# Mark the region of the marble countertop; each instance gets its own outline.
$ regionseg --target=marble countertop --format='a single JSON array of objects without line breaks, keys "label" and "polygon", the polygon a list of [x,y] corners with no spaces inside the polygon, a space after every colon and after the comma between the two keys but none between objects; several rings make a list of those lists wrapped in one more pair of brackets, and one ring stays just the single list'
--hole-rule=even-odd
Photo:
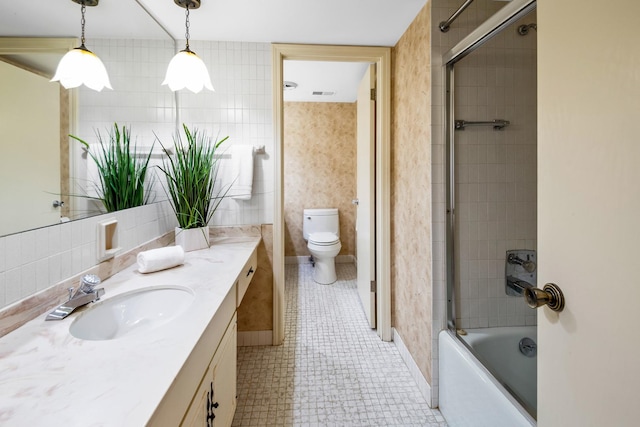
[{"label": "marble countertop", "polygon": [[178,285],[192,289],[195,294],[194,302],[189,309],[170,322],[150,331],[125,335],[113,340],[91,341],[77,339],[69,333],[69,326],[84,308],[60,321],[45,321],[46,313],[40,316],[0,339],[0,425],[13,426],[63,425],[74,426],[143,426],[148,422],[186,360],[225,297],[232,288],[245,263],[259,242],[259,237],[214,238],[210,249],[185,253],[185,265],[156,273],[140,274],[135,264],[101,283],[106,292],[103,301],[120,294],[149,286]]}]

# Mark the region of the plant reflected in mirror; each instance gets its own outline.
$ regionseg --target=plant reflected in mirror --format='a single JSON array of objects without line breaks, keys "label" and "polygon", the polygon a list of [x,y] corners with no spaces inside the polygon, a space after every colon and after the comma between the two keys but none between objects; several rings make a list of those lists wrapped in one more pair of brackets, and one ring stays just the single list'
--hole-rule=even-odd
[{"label": "plant reflected in mirror", "polygon": [[151,191],[154,183],[153,179],[146,181],[149,163],[153,147],[145,154],[137,155],[137,144],[131,144],[131,130],[124,125],[120,129],[115,122],[113,128],[109,129],[107,138],[103,138],[101,131],[95,131],[99,142],[97,150],[92,149],[86,141],[74,135],[68,135],[83,144],[88,154],[92,158],[96,165],[99,179],[99,183],[94,183],[97,197],[81,196],[102,202],[107,212],[115,211],[143,205],[149,203]]}]

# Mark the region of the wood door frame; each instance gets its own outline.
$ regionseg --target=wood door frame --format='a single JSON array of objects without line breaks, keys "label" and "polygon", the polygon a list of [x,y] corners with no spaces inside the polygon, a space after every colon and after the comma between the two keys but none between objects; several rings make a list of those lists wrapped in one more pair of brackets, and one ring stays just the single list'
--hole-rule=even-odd
[{"label": "wood door frame", "polygon": [[377,101],[376,106],[376,147],[375,160],[376,200],[375,204],[376,218],[376,266],[378,334],[383,341],[392,341],[391,315],[390,244],[390,196],[391,190],[390,179],[391,163],[390,154],[391,140],[390,136],[391,120],[391,47],[314,45],[272,44],[272,75],[274,135],[275,142],[274,157],[275,180],[274,186],[273,273],[273,345],[283,344],[286,306],[284,284],[284,167],[283,92],[282,88],[284,60],[330,61],[351,62],[367,62],[376,64]]}]

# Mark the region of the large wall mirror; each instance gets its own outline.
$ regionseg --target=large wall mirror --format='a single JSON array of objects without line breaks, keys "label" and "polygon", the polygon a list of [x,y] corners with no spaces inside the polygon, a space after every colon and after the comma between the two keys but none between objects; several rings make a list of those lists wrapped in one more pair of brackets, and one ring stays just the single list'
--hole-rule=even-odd
[{"label": "large wall mirror", "polygon": [[[123,118],[105,111],[104,115],[86,114],[82,111],[84,99],[91,99],[93,111],[97,110],[95,99],[103,99],[111,107],[128,108],[132,94],[126,85],[114,85],[114,90],[89,94],[85,87],[68,90],[50,80],[61,57],[79,43],[75,37],[41,37],[43,29],[30,23],[31,16],[24,16],[17,6],[13,21],[24,21],[0,26],[0,143],[2,151],[0,159],[0,237],[7,235],[99,214],[101,210],[78,195],[73,183],[87,178],[78,173],[87,170],[87,156],[80,145],[70,141],[69,134],[85,137],[96,129],[105,131],[106,123],[115,121],[126,122]],[[102,5],[92,12],[93,38],[86,42],[104,46],[137,43],[143,51],[147,45],[157,53],[158,46],[165,46],[167,63],[174,53],[173,39],[133,0],[127,7],[131,9],[130,18],[116,26],[102,24],[111,21],[109,4]],[[106,57],[111,59],[115,75],[138,73],[143,80],[147,71],[139,66],[135,67],[103,47]],[[59,23],[61,33],[48,34],[73,35],[79,28],[78,24]],[[62,7],[70,8],[71,22],[77,18],[76,4],[70,1]],[[141,40],[151,33],[154,40]],[[43,13],[33,9],[30,13]],[[158,30],[149,31],[154,25]]]}]

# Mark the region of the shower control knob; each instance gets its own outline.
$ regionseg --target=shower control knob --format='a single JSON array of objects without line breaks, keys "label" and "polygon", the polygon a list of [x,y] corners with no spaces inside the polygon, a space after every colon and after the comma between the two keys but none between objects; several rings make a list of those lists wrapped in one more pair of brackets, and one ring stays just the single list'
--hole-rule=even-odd
[{"label": "shower control knob", "polygon": [[546,305],[553,311],[561,312],[563,310],[565,303],[564,295],[558,286],[553,283],[548,283],[541,289],[533,287],[524,289],[524,296],[529,307],[534,309]]}]

